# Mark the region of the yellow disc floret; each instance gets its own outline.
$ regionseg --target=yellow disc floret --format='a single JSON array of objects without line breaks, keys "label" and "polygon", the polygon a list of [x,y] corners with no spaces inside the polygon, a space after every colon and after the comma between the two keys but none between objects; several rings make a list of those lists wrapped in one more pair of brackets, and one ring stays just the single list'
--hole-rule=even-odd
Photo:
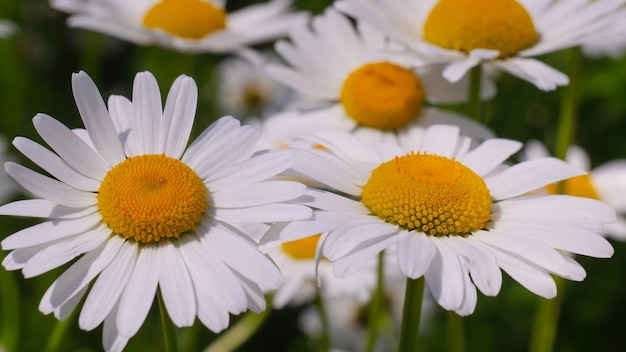
[{"label": "yellow disc floret", "polygon": [[313,236],[305,238],[290,242],[286,242],[281,245],[283,250],[292,257],[296,259],[312,259],[315,257],[316,249],[317,244],[322,234],[318,234]]},{"label": "yellow disc floret", "polygon": [[103,220],[117,235],[143,243],[157,242],[163,239],[172,239],[194,229],[202,218],[207,206],[206,187],[199,176],[188,166],[179,160],[161,154],[149,154],[129,158],[117,165],[108,172],[102,182],[97,195],[98,204]]},{"label": "yellow disc floret", "polygon": [[515,0],[440,0],[431,11],[425,22],[423,30],[425,40],[431,43],[442,47],[467,53],[474,49],[486,49],[499,50],[501,58],[507,57],[533,45],[537,40],[537,34],[531,17],[524,7]]},{"label": "yellow disc floret", "polygon": [[199,0],[162,0],[150,9],[145,15],[143,19],[143,25],[148,28],[158,29],[162,29],[175,36],[187,39],[200,39],[218,30],[223,30],[226,26],[226,12],[220,8],[207,1]]},{"label": "yellow disc floret", "polygon": [[[563,194],[580,197],[584,197],[599,200],[598,194],[596,190],[591,182],[589,175],[581,175],[574,177],[570,178],[563,181],[564,187],[562,191]],[[549,193],[556,194],[561,193],[558,184],[551,184],[546,187]]]},{"label": "yellow disc floret", "polygon": [[465,236],[476,230],[483,229],[490,218],[492,200],[488,189],[482,178],[460,162],[436,155],[417,153],[411,153],[386,162],[374,169],[367,183],[363,186],[361,202],[380,218],[387,222],[408,230],[416,230],[432,236],[460,235]]},{"label": "yellow disc floret", "polygon": [[341,92],[340,101],[348,115],[361,125],[382,130],[393,130],[404,126],[419,116],[424,100],[424,92],[419,78],[410,70],[388,62],[377,62],[364,65],[351,73],[344,82]]}]

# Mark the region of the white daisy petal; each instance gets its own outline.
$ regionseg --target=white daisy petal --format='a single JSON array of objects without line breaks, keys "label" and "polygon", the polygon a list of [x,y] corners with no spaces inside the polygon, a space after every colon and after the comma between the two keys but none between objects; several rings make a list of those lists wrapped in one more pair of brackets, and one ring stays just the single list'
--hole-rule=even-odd
[{"label": "white daisy petal", "polygon": [[54,241],[84,232],[101,222],[101,216],[98,214],[92,214],[87,216],[76,219],[57,221],[49,221],[23,229],[6,238],[2,242],[2,248],[5,250],[28,247]]},{"label": "white daisy petal", "polygon": [[88,289],[88,287],[86,286],[68,300],[63,304],[54,310],[53,313],[56,318],[61,321],[65,321],[71,314],[77,306],[82,300]]},{"label": "white daisy petal", "polygon": [[422,276],[427,271],[437,252],[437,248],[431,239],[421,233],[413,233],[403,232],[398,237],[397,253],[398,259],[398,263],[401,269],[406,276],[412,279],[416,279]]},{"label": "white daisy petal", "polygon": [[[105,105],[96,86],[89,76],[85,72],[81,71],[72,75],[72,89],[74,96],[81,118],[98,153],[111,166],[117,164],[125,159],[124,151],[110,118]],[[59,154],[66,160],[66,156]]]},{"label": "white daisy petal", "polygon": [[97,228],[84,233],[62,242],[55,243],[40,251],[30,259],[28,261],[22,270],[24,277],[28,278],[36,276],[49,271],[66,263],[84,253],[97,248],[100,244],[104,243],[110,234],[110,229],[102,225]]},{"label": "white daisy petal", "polygon": [[522,143],[515,141],[503,139],[497,139],[493,138],[486,141],[481,144],[476,148],[459,158],[462,163],[467,166],[479,175],[485,175],[491,171],[497,166],[505,161],[522,147]]},{"label": "white daisy petal", "polygon": [[63,206],[77,208],[90,206],[96,204],[96,198],[94,194],[77,190],[65,184],[53,179],[35,172],[18,164],[7,162],[5,165],[6,172],[10,175],[24,188],[35,195]]},{"label": "white daisy petal", "polygon": [[63,273],[48,289],[44,295],[40,303],[39,308],[44,314],[48,314],[59,307],[63,305],[78,294],[83,289],[87,288],[89,282],[99,274],[115,257],[124,242],[120,237],[111,237],[109,240],[102,244],[96,249],[87,253]]},{"label": "white daisy petal", "polygon": [[298,182],[286,181],[266,181],[248,185],[242,185],[219,191],[212,193],[212,201],[224,208],[232,208],[246,206],[253,206],[295,199],[304,193],[306,186]]},{"label": "white daisy petal", "polygon": [[616,160],[601,165],[592,170],[590,175],[594,187],[599,194],[601,199],[617,211],[622,213],[626,213],[626,197],[622,196],[626,193],[626,160]]},{"label": "white daisy petal", "polygon": [[256,206],[249,206],[245,208],[236,208],[226,209],[218,208],[214,210],[213,216],[217,219],[227,222],[242,223],[250,223],[266,221],[269,222],[278,222],[303,219],[309,218],[313,212],[309,207],[293,204],[267,204]]},{"label": "white daisy petal", "polygon": [[120,249],[114,259],[103,270],[94,284],[84,304],[79,317],[79,326],[85,330],[92,330],[102,322],[117,302],[131,275],[137,256],[137,251],[138,247],[135,243],[125,242]]},{"label": "white daisy petal", "polygon": [[44,170],[62,182],[67,184],[77,189],[85,191],[97,191],[99,187],[99,182],[93,179],[87,177],[76,171],[66,163],[60,157],[33,141],[22,137],[18,137],[13,140],[13,145],[23,154]]},{"label": "white daisy petal", "polygon": [[162,135],[167,131],[167,135],[161,137],[165,142],[164,153],[169,156],[178,159],[183,155],[192,128],[196,110],[198,94],[196,83],[189,77],[185,76],[181,76],[174,81],[168,94],[163,114],[167,127],[162,130]]},{"label": "white daisy petal", "polygon": [[116,320],[119,310],[119,304],[115,304],[115,305],[107,317],[105,318],[103,326],[103,346],[106,351],[115,352],[122,352],[128,342],[129,338],[122,334],[117,327]]},{"label": "white daisy petal", "polygon": [[163,301],[170,317],[177,326],[192,326],[194,319],[196,310],[192,282],[185,264],[177,246],[167,240],[165,243],[159,243],[157,265],[157,272],[160,292],[162,293]]},{"label": "white daisy petal", "polygon": [[432,295],[443,308],[449,310],[456,310],[462,303],[465,295],[463,275],[467,275],[463,271],[462,266],[457,255],[455,255],[454,251],[436,239],[432,242],[438,248],[429,268],[424,275],[430,291]]},{"label": "white daisy petal", "polygon": [[397,242],[397,236],[386,236],[379,241],[339,259],[334,262],[334,271],[336,276],[341,277],[347,277],[363,267],[379,253],[387,247]]},{"label": "white daisy petal", "polygon": [[39,134],[56,153],[78,171],[84,175],[95,180],[101,180],[109,169],[107,163],[101,158],[99,154],[86,144],[69,129],[61,123],[50,116],[39,113],[33,119],[33,123]]},{"label": "white daisy petal", "polygon": [[[188,235],[180,240],[180,248],[182,256],[186,264],[195,286],[203,286],[196,289],[201,290],[214,299],[218,301],[221,306],[230,312],[236,314],[246,310],[246,305],[245,292],[230,270],[225,264],[209,254],[205,246],[200,243],[200,239],[195,235]],[[214,283],[220,283],[216,286]]]},{"label": "white daisy petal", "polygon": [[214,227],[202,239],[203,243],[218,257],[227,265],[245,277],[251,279],[261,285],[268,288],[275,288],[279,286],[283,283],[282,275],[276,266],[266,257],[259,252],[253,242],[247,242],[239,235],[218,227]]},{"label": "white daisy petal", "polygon": [[447,157],[452,157],[455,150],[456,142],[459,137],[459,128],[454,126],[440,125],[436,125],[429,128],[430,132],[426,134],[421,142],[420,149],[422,151],[427,151],[431,154]]},{"label": "white daisy petal", "polygon": [[40,199],[33,199],[31,200],[23,200],[17,201],[0,206],[0,215],[10,215],[24,217],[35,217],[57,219],[68,219],[84,217],[98,211],[98,207],[90,207],[83,209],[72,208],[59,205],[51,201]]},{"label": "white daisy petal", "polygon": [[133,271],[124,290],[121,295],[118,305],[118,313],[115,317],[116,327],[123,336],[134,336],[143,323],[152,305],[158,284],[158,273],[159,254],[157,246],[140,246],[136,262],[133,268]]},{"label": "white daisy petal", "polygon": [[[229,315],[227,311],[217,304],[211,299],[206,298],[202,299],[197,299],[198,319],[209,329],[216,333],[220,332],[228,326],[229,322]],[[205,295],[203,291],[196,291],[197,297],[204,297]],[[198,290],[197,286],[195,290]]]},{"label": "white daisy petal", "polygon": [[158,85],[154,76],[148,72],[141,72],[136,75],[133,85],[133,91],[132,102],[134,110],[134,116],[131,120],[131,135],[135,135],[142,145],[142,154],[158,154],[164,152],[164,145],[158,145],[157,141],[162,132],[165,128],[162,113],[162,106],[161,97]]},{"label": "white daisy petal", "polygon": [[343,225],[336,228],[337,235],[331,236],[325,241],[323,254],[330,260],[334,260],[347,255],[352,252],[368,246],[385,238],[391,234],[397,233],[397,227],[384,223],[379,222],[377,218],[368,217],[359,222],[353,221],[347,222]]},{"label": "white daisy petal", "polygon": [[497,295],[501,287],[502,277],[500,269],[497,265],[495,258],[486,251],[481,249],[481,247],[473,244],[475,240],[473,236],[466,240],[453,237],[449,237],[448,240],[455,249],[455,251],[459,252],[463,257],[467,258],[467,266],[473,282],[482,293],[488,296],[493,296]]},{"label": "white daisy petal", "polygon": [[[505,199],[520,195],[540,188],[548,184],[586,173],[584,171],[575,167],[571,166],[560,160],[555,158],[544,158],[540,159],[531,160],[514,165],[500,173],[486,180],[492,196],[496,199]],[[511,179],[520,180],[519,182],[510,182]]]}]

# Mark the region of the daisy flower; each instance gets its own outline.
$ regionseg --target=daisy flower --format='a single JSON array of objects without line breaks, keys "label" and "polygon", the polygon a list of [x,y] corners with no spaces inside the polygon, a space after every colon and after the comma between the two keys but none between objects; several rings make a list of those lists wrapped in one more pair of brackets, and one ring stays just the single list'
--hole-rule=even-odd
[{"label": "daisy flower", "polygon": [[343,278],[336,277],[333,272],[332,263],[322,260],[316,270],[315,255],[318,241],[321,235],[313,236],[282,244],[272,251],[268,253],[276,263],[283,273],[285,284],[276,290],[273,299],[273,307],[279,309],[288,304],[297,305],[313,302],[319,285],[320,293],[326,298],[344,297],[354,302],[358,302],[363,305],[369,300],[376,283],[376,261],[369,262],[366,266],[349,277]]},{"label": "daisy flower", "polygon": [[[591,169],[590,157],[585,150],[579,146],[573,145],[568,148],[566,155],[566,162],[590,172],[587,174],[571,178],[564,181],[564,193],[573,196],[586,197],[602,201],[614,209],[619,215],[616,222],[606,225],[602,233],[610,237],[621,240],[626,240],[626,217],[622,214],[626,214],[626,159],[621,159],[608,162]],[[524,160],[530,160],[547,157],[551,154],[541,142],[533,140],[527,143],[523,155]],[[548,185],[547,191],[553,194],[557,193],[557,185]]]},{"label": "daisy flower", "polygon": [[68,21],[69,26],[84,28],[100,32],[141,45],[156,45],[184,52],[210,52],[217,53],[232,52],[247,46],[271,40],[282,36],[294,26],[306,21],[308,15],[301,12],[289,12],[291,0],[274,0],[267,3],[257,4],[229,13],[225,9],[225,0],[135,0],[131,1],[119,0],[51,0],[52,7],[70,14]]},{"label": "daisy flower", "polygon": [[218,66],[218,73],[220,88],[217,93],[217,101],[224,113],[236,116],[242,119],[249,118],[260,118],[268,116],[280,110],[287,105],[291,95],[291,90],[273,79],[267,73],[264,68],[268,61],[275,59],[268,54],[260,53],[250,50],[240,52],[241,55],[234,56],[224,59]]},{"label": "daisy flower", "polygon": [[85,129],[71,130],[48,115],[38,113],[33,120],[34,126],[52,151],[29,139],[18,137],[13,141],[16,148],[53,177],[46,176],[15,163],[6,163],[6,170],[22,187],[39,198],[17,201],[0,207],[0,214],[43,218],[44,222],[14,233],[2,241],[2,249],[11,250],[2,263],[7,270],[20,270],[28,279],[73,261],[72,265],[49,287],[38,308],[45,314],[52,313],[59,319],[64,320],[86,295],[79,317],[79,327],[90,331],[104,321],[103,343],[106,350],[120,351],[139,329],[147,315],[158,289],[171,320],[179,327],[192,326],[196,317],[215,333],[229,326],[229,313],[237,314],[250,309],[257,312],[265,309],[263,290],[279,287],[283,281],[280,271],[270,259],[259,252],[254,241],[229,223],[289,221],[310,216],[310,209],[300,205],[283,203],[302,194],[306,187],[293,181],[265,181],[295,162],[295,154],[287,150],[269,152],[249,157],[260,132],[229,117],[220,118],[186,148],[195,115],[197,89],[192,78],[181,76],[174,82],[163,109],[157,82],[150,73],[140,73],[135,78],[132,101],[120,96],[111,96],[107,109],[94,83],[83,71],[72,76],[73,92]]},{"label": "daisy flower", "polygon": [[360,20],[368,21],[393,38],[408,45],[414,51],[428,57],[429,61],[448,63],[442,75],[451,82],[459,81],[473,66],[484,65],[491,69],[502,70],[530,82],[542,90],[551,90],[569,83],[569,77],[532,57],[583,44],[592,37],[606,31],[611,22],[610,14],[623,4],[625,0],[571,1],[545,0],[402,0],[389,1],[369,0],[341,0],[335,3],[336,7]]},{"label": "daisy flower", "polygon": [[315,208],[314,218],[306,221],[294,221],[280,229],[269,230],[261,244],[272,245],[277,241],[287,242],[318,233],[329,232],[321,239],[320,254],[334,262],[335,275],[346,277],[360,268],[385,248],[396,245],[398,266],[405,276],[412,279],[423,276],[435,300],[444,308],[465,316],[473,312],[477,298],[476,287],[485,295],[494,296],[500,291],[503,270],[533,293],[548,298],[556,296],[556,286],[551,274],[574,280],[582,280],[586,274],[583,268],[568,256],[568,252],[602,258],[612,257],[613,247],[599,234],[604,224],[615,221],[615,212],[604,203],[591,199],[560,195],[529,196],[528,192],[563,179],[583,174],[582,170],[555,158],[531,160],[511,166],[504,164],[506,159],[521,148],[521,142],[503,139],[489,139],[472,149],[470,139],[459,135],[459,127],[437,125],[427,128],[423,137],[413,145],[376,144],[365,142],[345,133],[325,133],[308,137],[315,143],[324,146],[324,150],[300,150],[295,170],[325,184],[329,190],[309,189],[300,202]]},{"label": "daisy flower", "polygon": [[[279,41],[274,48],[289,65],[268,65],[268,71],[274,78],[299,92],[309,102],[307,108],[317,108],[312,111],[301,113],[297,121],[307,128],[317,125],[314,129],[301,129],[302,132],[325,130],[349,131],[369,140],[380,140],[395,139],[416,125],[424,126],[436,123],[452,124],[461,126],[465,134],[481,138],[492,137],[491,132],[485,127],[457,114],[428,106],[426,104],[463,102],[467,97],[467,84],[451,84],[442,78],[440,71],[432,67],[415,69],[407,62],[407,58],[387,55],[394,48],[382,34],[369,26],[361,24],[356,29],[347,18],[331,8],[313,19],[311,27],[301,26],[290,33],[291,42]],[[495,92],[493,85],[485,83],[484,97],[491,97]]]}]

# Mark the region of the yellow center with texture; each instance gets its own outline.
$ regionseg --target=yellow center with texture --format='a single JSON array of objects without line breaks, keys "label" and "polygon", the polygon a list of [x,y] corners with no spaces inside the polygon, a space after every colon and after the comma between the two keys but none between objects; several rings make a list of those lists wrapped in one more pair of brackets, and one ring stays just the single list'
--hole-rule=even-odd
[{"label": "yellow center with texture", "polygon": [[202,218],[207,206],[206,187],[199,176],[188,166],[179,160],[160,154],[149,154],[129,158],[117,165],[108,172],[102,182],[97,195],[98,205],[103,220],[117,235],[143,243],[157,242],[163,239],[174,239],[195,228]]},{"label": "yellow center with texture", "polygon": [[284,243],[281,245],[283,250],[293,258],[298,259],[311,259],[315,258],[317,244],[322,234],[320,234],[309,237],[300,239],[295,241],[289,242]]},{"label": "yellow center with texture", "polygon": [[187,39],[200,39],[216,31],[223,30],[226,26],[226,12],[222,9],[209,2],[200,0],[162,0],[148,10],[143,19],[143,25],[148,28],[157,29],[161,29],[175,36]]},{"label": "yellow center with texture", "polygon": [[391,130],[401,128],[419,116],[424,100],[424,92],[419,78],[410,70],[388,62],[376,62],[362,66],[351,73],[344,82],[341,92],[340,101],[348,116],[364,126],[382,130]]},{"label": "yellow center with texture", "polygon": [[466,166],[456,161],[441,156],[419,153],[411,153],[386,162],[374,169],[368,181],[363,187],[360,201],[382,220],[410,231],[415,230],[431,236],[468,235],[477,230],[483,229],[490,218],[492,200],[488,189],[483,179]]},{"label": "yellow center with texture", "polygon": [[433,44],[449,49],[456,50],[468,53],[474,49],[491,49],[500,51],[500,58],[505,58],[533,45],[537,40],[537,34],[531,16],[521,4],[514,0],[441,0],[434,7],[427,18],[423,28],[424,39]]}]

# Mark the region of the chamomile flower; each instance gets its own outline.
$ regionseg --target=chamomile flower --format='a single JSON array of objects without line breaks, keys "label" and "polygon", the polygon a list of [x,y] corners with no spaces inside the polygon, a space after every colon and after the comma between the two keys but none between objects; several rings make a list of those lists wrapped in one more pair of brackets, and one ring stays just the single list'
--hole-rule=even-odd
[{"label": "chamomile flower", "polygon": [[335,6],[360,20],[368,21],[393,38],[408,45],[414,51],[421,54],[432,62],[443,62],[448,64],[442,75],[451,82],[459,81],[473,66],[484,65],[491,69],[502,70],[528,81],[542,90],[551,90],[569,83],[569,77],[532,57],[579,45],[591,38],[606,31],[611,22],[610,14],[624,4],[624,0],[572,1],[544,0],[399,0],[391,1],[366,0],[339,0]]},{"label": "chamomile flower", "polygon": [[[608,162],[591,169],[591,164],[587,152],[579,146],[573,145],[568,148],[566,155],[566,162],[590,172],[587,174],[571,178],[564,181],[564,193],[569,195],[597,199],[612,207],[619,215],[616,222],[606,225],[602,233],[619,240],[626,240],[626,206],[626,160],[621,159]],[[533,140],[528,142],[524,150],[523,159],[528,160],[546,157],[550,155],[546,147],[539,141]],[[548,192],[557,193],[557,185],[548,185]]]},{"label": "chamomile flower", "polygon": [[291,0],[274,0],[267,3],[257,4],[229,13],[225,9],[226,0],[135,0],[131,1],[119,0],[51,0],[52,7],[71,14],[68,20],[69,26],[84,28],[100,32],[141,45],[156,45],[184,52],[211,52],[215,53],[232,52],[247,46],[275,39],[282,36],[294,26],[306,21],[308,15],[300,12],[289,12]]},{"label": "chamomile flower", "polygon": [[[454,113],[427,106],[426,103],[442,103],[463,102],[467,97],[467,84],[451,84],[441,77],[441,72],[433,66],[413,69],[405,56],[389,55],[394,48],[381,33],[366,25],[360,24],[356,29],[347,17],[331,9],[313,19],[311,27],[301,26],[290,33],[290,41],[279,41],[274,48],[289,65],[268,65],[268,71],[274,78],[299,92],[308,102],[306,112],[301,112],[297,122],[307,127],[318,126],[313,129],[301,129],[302,132],[329,130],[349,131],[369,140],[396,139],[398,135],[417,125],[424,126],[436,123],[444,123],[462,126],[464,133],[474,137],[487,138],[493,135],[488,129],[481,125]],[[483,97],[490,97],[495,93],[493,85],[486,82]]]},{"label": "chamomile flower", "polygon": [[343,297],[355,302],[365,304],[370,298],[376,283],[376,261],[369,262],[366,266],[349,277],[343,278],[336,277],[333,272],[332,264],[326,260],[322,260],[316,270],[315,254],[320,234],[313,236],[282,244],[268,254],[272,257],[284,275],[285,284],[276,291],[273,298],[273,307],[279,309],[288,304],[297,305],[313,302],[318,289],[325,298]]},{"label": "chamomile flower", "polygon": [[218,65],[218,72],[220,88],[217,93],[217,99],[222,111],[227,114],[237,116],[242,119],[251,118],[261,118],[269,116],[285,107],[290,99],[292,93],[290,89],[272,79],[267,73],[264,68],[268,61],[274,59],[269,55],[250,50],[246,50],[244,55],[233,56],[225,59]]},{"label": "chamomile flower", "polygon": [[229,313],[237,314],[250,309],[258,312],[265,309],[263,290],[275,288],[282,284],[282,274],[270,259],[259,252],[254,242],[229,223],[287,221],[310,216],[310,208],[284,202],[302,194],[305,186],[291,181],[265,181],[295,162],[295,153],[285,150],[250,156],[260,131],[241,125],[233,117],[224,117],[215,122],[187,147],[195,113],[197,90],[192,78],[181,76],[173,83],[163,110],[158,84],[150,73],[140,73],[135,78],[132,101],[120,96],[111,96],[107,109],[94,83],[83,71],[72,76],[72,86],[77,106],[86,130],[71,130],[50,116],[39,114],[33,119],[35,128],[52,151],[27,138],[17,137],[14,142],[15,147],[53,177],[46,176],[15,163],[6,163],[7,172],[37,199],[16,201],[0,207],[0,214],[42,218],[46,221],[19,231],[1,241],[3,249],[11,250],[2,263],[7,270],[21,270],[27,279],[74,261],[45,293],[39,307],[44,314],[53,313],[59,319],[64,320],[86,295],[79,317],[79,327],[90,331],[104,321],[103,343],[106,350],[119,351],[139,329],[147,315],[158,289],[171,320],[180,327],[193,325],[196,317],[210,329],[217,332],[229,326]]},{"label": "chamomile flower", "polygon": [[444,308],[465,315],[473,313],[477,298],[476,287],[485,295],[495,296],[501,287],[502,270],[535,294],[548,298],[556,296],[556,286],[551,274],[574,280],[582,280],[586,274],[583,268],[568,256],[568,252],[602,258],[611,257],[613,249],[609,242],[598,234],[604,225],[615,220],[615,212],[603,203],[592,199],[558,195],[530,196],[528,192],[556,181],[583,174],[582,170],[554,158],[531,160],[507,167],[504,161],[521,148],[521,142],[503,139],[489,139],[472,149],[470,139],[460,136],[458,126],[435,125],[427,129],[420,141],[412,145],[377,144],[364,142],[349,134],[327,133],[314,135],[308,138],[327,149],[320,150],[299,150],[299,160],[293,168],[298,172],[326,185],[327,190],[310,188],[300,202],[316,209],[312,220],[294,221],[275,231],[268,231],[260,244],[271,245],[277,241],[287,242],[318,233],[329,232],[321,239],[320,254],[334,262],[335,273],[341,277],[348,276],[386,248],[397,244],[397,258],[400,269],[406,277],[414,279],[423,276],[435,300]]}]

